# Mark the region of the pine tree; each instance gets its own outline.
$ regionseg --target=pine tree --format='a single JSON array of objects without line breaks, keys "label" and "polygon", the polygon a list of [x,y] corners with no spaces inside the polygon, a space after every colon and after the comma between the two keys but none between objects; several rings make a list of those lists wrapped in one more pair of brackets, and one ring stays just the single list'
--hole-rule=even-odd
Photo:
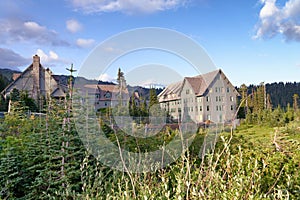
[{"label": "pine tree", "polygon": [[139,117],[140,115],[140,111],[136,104],[135,97],[134,93],[133,93],[130,99],[129,111],[131,116],[135,117]]},{"label": "pine tree", "polygon": [[298,103],[299,95],[298,94],[294,94],[293,97],[293,106],[295,113],[298,109]]},{"label": "pine tree", "polygon": [[18,89],[14,88],[10,94],[10,100],[13,101],[19,101],[20,99],[20,91]]},{"label": "pine tree", "polygon": [[270,94],[267,94],[267,101],[266,99],[267,103],[267,106],[266,104],[267,108],[266,106],[267,110],[272,110],[272,103]]},{"label": "pine tree", "polygon": [[247,114],[248,106],[248,98],[247,91],[248,89],[246,85],[244,84],[243,83],[239,89],[239,93],[241,94],[241,100],[242,104],[238,114],[239,118],[245,118],[246,114]]},{"label": "pine tree", "polygon": [[149,94],[150,92],[149,97],[149,108],[152,108],[150,107],[154,105],[159,103],[158,102],[156,91],[155,88],[151,88]]},{"label": "pine tree", "polygon": [[140,108],[141,112],[141,116],[146,117],[148,116],[147,107],[146,99],[141,98],[140,102],[141,100]]}]

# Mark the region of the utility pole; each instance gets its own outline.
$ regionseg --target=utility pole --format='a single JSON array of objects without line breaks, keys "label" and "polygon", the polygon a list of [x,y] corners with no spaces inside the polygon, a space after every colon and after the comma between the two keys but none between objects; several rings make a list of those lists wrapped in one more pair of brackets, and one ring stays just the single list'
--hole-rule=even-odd
[{"label": "utility pole", "polygon": [[73,86],[72,88],[73,76],[73,72],[74,72],[78,71],[73,69],[73,64],[72,62],[70,69],[68,68],[65,69],[70,72],[69,85],[68,84],[69,88],[69,93],[71,101],[72,99],[72,90]]},{"label": "utility pole", "polygon": [[[68,84],[69,94],[69,98],[70,99],[66,98],[67,113],[67,117],[68,118],[64,117],[63,124],[63,134],[62,149],[61,147],[62,152],[61,171],[61,175],[62,179],[65,175],[65,169],[64,171],[65,162],[65,156],[64,158],[65,151],[68,147],[69,146],[69,142],[68,139],[65,140],[66,136],[65,138],[65,132],[67,132],[69,137],[71,131],[70,117],[72,101],[72,91],[73,85],[72,87],[73,77],[73,72],[74,72],[78,71],[73,69],[73,64],[71,64],[71,68],[66,68],[70,73],[69,83]],[[62,186],[63,187],[65,187],[65,183],[63,181]],[[67,127],[67,130],[65,130],[65,127]]]}]

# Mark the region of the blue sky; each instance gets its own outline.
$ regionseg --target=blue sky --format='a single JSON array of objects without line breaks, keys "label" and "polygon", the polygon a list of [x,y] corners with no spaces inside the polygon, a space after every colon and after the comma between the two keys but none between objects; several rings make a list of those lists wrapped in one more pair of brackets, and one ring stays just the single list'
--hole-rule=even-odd
[{"label": "blue sky", "polygon": [[[259,84],[260,82],[299,81],[300,67],[300,0],[250,0],[246,1],[238,0],[221,1],[217,0],[116,0],[112,1],[104,0],[57,0],[41,1],[27,0],[23,1],[15,0],[1,0],[0,5],[0,67],[12,68],[17,67],[22,70],[31,63],[31,57],[35,54],[40,55],[43,66],[51,68],[55,74],[67,74],[65,68],[74,63],[75,68],[79,69],[95,47],[107,39],[115,35],[128,30],[146,27],[156,27],[174,30],[186,35],[199,44],[207,53],[218,68],[222,69],[234,85],[249,84]],[[161,62],[155,58],[160,56],[153,52],[137,52],[135,56],[129,56],[125,59],[119,59],[110,69],[99,74],[92,74],[89,78],[101,77],[109,80],[115,77],[116,71],[118,66],[125,70],[125,74],[129,73],[131,68],[137,65],[146,67],[150,61],[143,58],[153,58],[156,64],[166,65],[181,76],[194,76],[196,72],[192,70],[174,58],[173,62],[157,63]],[[167,57],[172,60],[172,56],[161,55],[160,61]],[[149,76],[141,79],[147,82],[152,80]],[[138,60],[134,65],[130,59]],[[168,82],[163,83],[160,79],[158,83],[167,84]],[[168,80],[166,75],[164,80]]]}]

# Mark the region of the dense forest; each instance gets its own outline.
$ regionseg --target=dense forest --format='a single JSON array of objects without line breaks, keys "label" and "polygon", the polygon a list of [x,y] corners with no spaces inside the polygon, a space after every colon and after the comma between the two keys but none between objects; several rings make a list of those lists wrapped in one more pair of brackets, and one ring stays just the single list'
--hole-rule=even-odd
[{"label": "dense forest", "polygon": [[[299,97],[300,95],[300,82],[286,82],[288,83],[278,82],[280,83],[274,82],[276,83],[269,83],[265,84],[266,89],[266,93],[270,95],[270,97],[271,103],[273,108],[277,108],[279,104],[282,108],[287,108],[288,104],[292,105],[293,103],[293,95],[297,93]],[[256,90],[259,85],[254,85],[252,84],[248,86],[248,95],[252,93],[253,90]]]}]

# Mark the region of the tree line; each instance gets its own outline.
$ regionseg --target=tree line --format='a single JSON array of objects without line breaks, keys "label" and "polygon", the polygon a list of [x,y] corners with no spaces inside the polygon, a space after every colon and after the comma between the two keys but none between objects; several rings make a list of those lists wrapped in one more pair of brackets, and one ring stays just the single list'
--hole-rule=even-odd
[{"label": "tree line", "polygon": [[258,85],[250,84],[251,85],[247,86],[244,84],[237,88],[241,95],[246,91],[246,95],[250,95],[255,91],[257,91],[260,86],[264,84],[266,94],[269,96],[267,96],[270,106],[271,104],[272,108],[277,108],[280,104],[280,107],[284,108],[284,109],[288,107],[288,103],[291,107],[294,101],[294,94],[296,94],[300,97],[300,82],[289,82],[285,83],[281,82],[276,82],[274,83],[268,83],[266,84],[262,83]]},{"label": "tree line", "polygon": [[271,126],[281,126],[291,121],[300,116],[299,109],[299,94],[300,90],[296,90],[300,85],[300,84],[296,83],[289,83],[285,84],[281,83],[265,84],[263,82],[257,86],[251,85],[247,87],[245,84],[242,84],[238,90],[241,95],[239,101],[240,105],[240,109],[238,111],[238,118],[245,119],[247,123],[258,124],[268,124]]}]

